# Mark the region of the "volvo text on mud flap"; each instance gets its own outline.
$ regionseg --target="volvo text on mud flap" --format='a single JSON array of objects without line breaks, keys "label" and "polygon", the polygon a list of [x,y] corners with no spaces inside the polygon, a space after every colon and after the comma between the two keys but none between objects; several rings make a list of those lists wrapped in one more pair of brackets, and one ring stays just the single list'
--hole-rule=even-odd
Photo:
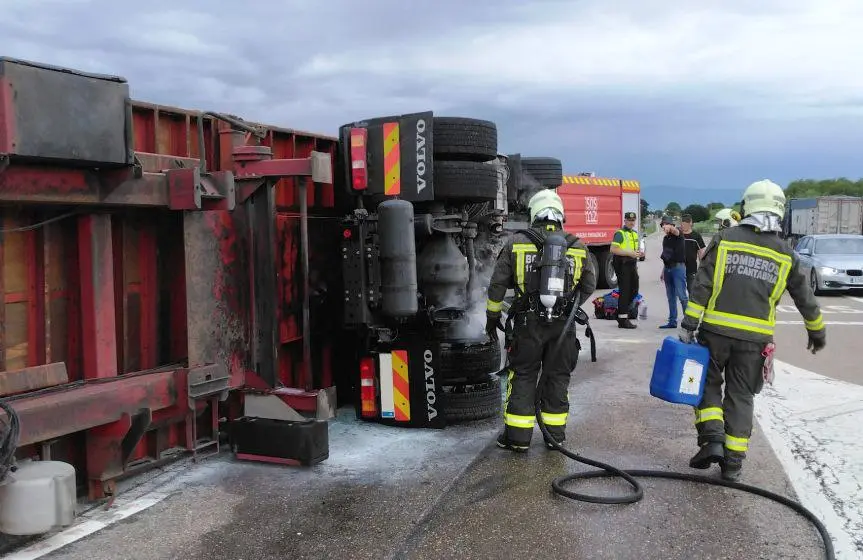
[{"label": "volvo text on mud flap", "polygon": [[433,354],[430,349],[426,349],[423,354],[424,365],[425,383],[427,410],[427,417],[430,422],[437,417],[438,413],[436,407],[437,396],[436,392],[435,373],[433,365]]},{"label": "volvo text on mud flap", "polygon": [[416,336],[399,344],[390,346],[378,353],[376,358],[367,358],[374,371],[363,369],[361,384],[370,388],[364,394],[361,389],[361,399],[370,401],[362,404],[364,410],[368,410],[377,422],[388,425],[440,429],[446,427],[446,419],[440,410],[442,390],[436,367],[438,353],[424,340]]},{"label": "volvo text on mud flap", "polygon": [[365,162],[344,166],[345,183],[350,191],[354,183],[352,173],[354,168],[363,168],[367,184],[362,188],[363,194],[391,196],[412,202],[430,201],[434,199],[434,190],[432,157],[433,151],[433,112],[424,112],[359,121],[341,128],[342,147],[344,160],[353,162],[357,157],[357,143],[354,141],[354,153],[351,153],[351,131],[366,130],[364,141]]}]

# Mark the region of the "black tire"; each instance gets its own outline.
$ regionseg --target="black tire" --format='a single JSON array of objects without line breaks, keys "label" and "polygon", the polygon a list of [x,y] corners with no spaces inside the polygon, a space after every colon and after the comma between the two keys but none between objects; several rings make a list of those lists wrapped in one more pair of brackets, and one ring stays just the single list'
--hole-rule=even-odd
[{"label": "black tire", "polygon": [[498,173],[495,166],[488,163],[444,161],[434,161],[434,178],[435,200],[453,200],[479,202],[493,201],[497,199],[498,185]]},{"label": "black tire", "polygon": [[488,121],[475,119],[454,117],[435,117],[433,123],[433,139],[435,160],[469,161],[480,162],[489,161],[497,157],[498,141],[497,129],[495,123]]},{"label": "black tire", "polygon": [[616,273],[613,266],[613,254],[609,251],[603,251],[598,256],[599,265],[598,284],[601,287],[612,289],[617,288],[619,284]]},{"label": "black tire", "polygon": [[472,382],[483,379],[489,374],[496,372],[500,369],[501,353],[500,345],[497,341],[467,342],[440,342],[439,362],[437,366],[442,385],[453,385]]},{"label": "black tire", "polygon": [[588,258],[591,262],[593,266],[594,273],[596,278],[597,284],[599,284],[600,271],[599,266],[599,262],[596,256],[593,252],[588,250]]},{"label": "black tire", "polygon": [[810,274],[810,286],[814,295],[822,295],[822,291],[818,287],[817,273],[813,269]]},{"label": "black tire", "polygon": [[497,376],[488,376],[479,383],[459,385],[445,388],[442,410],[447,422],[452,423],[485,419],[494,417],[499,415],[502,407],[501,382]]},{"label": "black tire", "polygon": [[560,160],[555,158],[541,157],[524,157],[521,159],[522,171],[531,177],[543,187],[556,188],[562,184],[562,164]]}]

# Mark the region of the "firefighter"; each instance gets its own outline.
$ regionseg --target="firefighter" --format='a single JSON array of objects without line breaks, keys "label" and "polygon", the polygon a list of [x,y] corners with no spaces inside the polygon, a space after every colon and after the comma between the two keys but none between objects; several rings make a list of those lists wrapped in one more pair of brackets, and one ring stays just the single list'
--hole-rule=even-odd
[{"label": "firefighter", "polygon": [[[512,325],[511,341],[507,344],[509,352],[508,388],[504,406],[504,429],[496,441],[501,448],[519,452],[528,451],[535,424],[535,401],[540,401],[542,419],[551,435],[559,442],[563,442],[569,407],[568,390],[571,372],[576,368],[580,347],[573,325],[565,335],[562,331],[573,306],[580,306],[595,290],[595,273],[585,246],[577,237],[563,232],[564,214],[562,201],[555,191],[546,189],[533,195],[528,203],[531,229],[513,233],[499,255],[488,290],[486,331],[493,340],[497,339],[496,331],[501,317],[502,303],[507,289],[513,288],[517,294],[508,312],[507,323]],[[542,369],[542,383],[538,388],[536,379]],[[555,344],[562,334],[563,338],[560,345]]]},{"label": "firefighter", "polygon": [[691,342],[699,325],[698,342],[710,349],[710,357],[703,397],[695,411],[699,450],[690,461],[691,468],[705,469],[719,462],[723,478],[732,482],[739,478],[749,444],[753,423],[754,395],[761,391],[765,379],[772,379],[772,359],[775,306],[785,288],[803,317],[808,337],[808,348],[813,354],[824,348],[826,341],[825,327],[820,309],[807,281],[800,271],[798,258],[779,236],[785,205],[785,197],[782,188],[767,179],[752,184],[744,191],[741,211],[743,218],[737,226],[719,230],[707,248],[695,281],[679,334],[683,342]]},{"label": "firefighter", "polygon": [[644,255],[639,249],[639,233],[634,229],[637,217],[635,212],[625,212],[624,217],[624,226],[615,232],[611,247],[613,258],[612,264],[618,279],[619,292],[618,307],[618,328],[633,329],[638,328],[629,320],[629,310],[631,304],[638,293],[639,287],[639,279],[636,261]]},{"label": "firefighter", "polygon": [[738,212],[730,208],[723,208],[716,213],[714,217],[717,229],[721,230],[729,227],[733,227],[738,225],[742,218]]}]

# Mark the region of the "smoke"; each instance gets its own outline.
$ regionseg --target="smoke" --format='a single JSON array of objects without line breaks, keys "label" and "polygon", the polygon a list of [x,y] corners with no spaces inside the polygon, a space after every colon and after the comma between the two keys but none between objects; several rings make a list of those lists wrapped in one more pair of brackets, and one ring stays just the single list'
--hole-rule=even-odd
[{"label": "smoke", "polygon": [[[506,234],[493,234],[486,228],[481,228],[474,242],[476,257],[475,278],[469,287],[471,291],[467,295],[468,306],[464,319],[453,325],[448,331],[453,338],[472,340],[485,340],[487,292],[494,270],[497,258],[507,238]],[[531,174],[522,171],[519,192],[515,203],[510,202],[510,219],[515,219],[519,221],[528,219],[526,215],[522,217],[517,214],[527,214],[527,206],[531,197],[538,192],[547,188],[538,182]],[[452,293],[455,305],[461,299]]]},{"label": "smoke", "polygon": [[478,234],[474,242],[476,255],[476,276],[473,282],[471,291],[467,294],[469,305],[465,315],[465,319],[453,326],[452,333],[454,337],[463,339],[480,340],[485,338],[487,290],[491,280],[498,255],[505,242],[504,236],[492,234],[484,230]]},{"label": "smoke", "polygon": [[533,176],[526,172],[521,172],[521,188],[518,194],[518,205],[526,210],[531,197],[539,191],[547,188],[538,182]]},{"label": "smoke", "polygon": [[[452,327],[451,332],[454,337],[473,340],[481,340],[485,338],[487,292],[498,256],[506,240],[506,235],[496,235],[483,228],[475,240],[476,260],[476,277],[472,285],[473,289],[468,294],[469,307],[466,311],[465,319]],[[521,172],[521,183],[516,203],[509,208],[510,214],[526,213],[528,200],[539,191],[547,188],[538,182],[533,176],[526,172]]]}]

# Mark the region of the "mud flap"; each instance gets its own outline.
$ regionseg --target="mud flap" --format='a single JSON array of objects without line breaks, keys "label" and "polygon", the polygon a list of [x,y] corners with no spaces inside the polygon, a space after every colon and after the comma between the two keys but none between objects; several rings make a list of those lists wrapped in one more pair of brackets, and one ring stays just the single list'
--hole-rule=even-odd
[{"label": "mud flap", "polygon": [[378,367],[379,407],[380,412],[378,422],[386,425],[417,428],[444,429],[447,423],[442,408],[444,398],[438,371],[439,355],[438,345],[427,340],[415,339],[380,349],[376,362]]}]

